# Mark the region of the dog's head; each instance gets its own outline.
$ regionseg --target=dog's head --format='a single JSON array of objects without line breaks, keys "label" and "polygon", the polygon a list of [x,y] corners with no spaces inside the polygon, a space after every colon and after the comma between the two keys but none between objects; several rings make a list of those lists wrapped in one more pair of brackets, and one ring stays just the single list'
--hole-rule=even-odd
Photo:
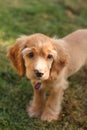
[{"label": "dog's head", "polygon": [[48,37],[42,34],[33,34],[35,35],[28,36],[24,36],[19,38],[14,45],[9,48],[7,56],[10,58],[14,66],[17,70],[20,76],[24,76],[26,74],[27,77],[32,80],[39,80],[43,81],[49,79],[53,79],[57,78],[57,76],[61,71],[63,69],[67,62],[67,56],[65,52],[63,47],[56,43],[55,44],[55,40]]}]

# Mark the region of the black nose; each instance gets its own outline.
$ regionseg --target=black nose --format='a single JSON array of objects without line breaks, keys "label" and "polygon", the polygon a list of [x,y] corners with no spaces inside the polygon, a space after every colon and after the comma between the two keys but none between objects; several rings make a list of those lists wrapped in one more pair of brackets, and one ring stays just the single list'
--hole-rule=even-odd
[{"label": "black nose", "polygon": [[35,72],[36,76],[40,78],[41,77],[43,76],[43,73],[42,73],[37,70],[35,70]]}]

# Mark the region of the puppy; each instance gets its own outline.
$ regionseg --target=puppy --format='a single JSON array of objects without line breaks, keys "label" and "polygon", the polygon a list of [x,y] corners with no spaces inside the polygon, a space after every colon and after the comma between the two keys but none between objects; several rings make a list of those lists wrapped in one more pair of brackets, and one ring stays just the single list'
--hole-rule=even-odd
[{"label": "puppy", "polygon": [[[35,34],[28,36],[23,36],[17,39],[15,44],[10,47],[8,51],[8,56],[12,62],[13,66],[15,67],[21,77],[26,75],[28,79],[30,79],[32,85],[34,90],[34,95],[33,99],[30,103],[29,107],[27,109],[29,116],[36,116],[34,117],[40,116],[43,121],[46,121],[57,120],[58,117],[61,109],[61,104],[63,97],[64,90],[68,87],[68,85],[67,78],[74,74],[75,73],[83,66],[87,64],[87,29],[82,29],[74,32],[67,36],[61,39],[54,39],[42,34]],[[46,96],[46,92],[50,90],[50,94],[47,98]]]}]

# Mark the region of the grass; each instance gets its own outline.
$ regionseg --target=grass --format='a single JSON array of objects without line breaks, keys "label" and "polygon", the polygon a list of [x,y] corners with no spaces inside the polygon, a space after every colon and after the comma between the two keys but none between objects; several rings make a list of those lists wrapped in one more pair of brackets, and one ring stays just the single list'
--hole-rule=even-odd
[{"label": "grass", "polygon": [[38,118],[29,118],[26,112],[26,107],[29,101],[32,97],[33,95],[33,91],[32,87],[30,83],[26,78],[22,78],[18,76],[11,66],[7,58],[6,57],[6,53],[8,45],[13,44],[16,38],[23,34],[29,35],[30,34],[38,32],[43,33],[49,36],[53,36],[58,35],[56,36],[62,37],[66,35],[71,32],[80,28],[87,28],[87,1],[85,0],[84,1],[80,0],[75,1],[75,0],[40,0],[21,0],[17,1],[17,0],[12,1],[8,0],[3,0],[5,1],[0,0],[0,130],[86,130],[87,128],[87,77],[87,73],[83,70],[79,72],[75,75],[69,79],[70,83],[70,87],[66,91],[64,97],[63,105],[63,109],[58,120],[59,121],[54,121],[50,123],[44,122],[43,122]]}]

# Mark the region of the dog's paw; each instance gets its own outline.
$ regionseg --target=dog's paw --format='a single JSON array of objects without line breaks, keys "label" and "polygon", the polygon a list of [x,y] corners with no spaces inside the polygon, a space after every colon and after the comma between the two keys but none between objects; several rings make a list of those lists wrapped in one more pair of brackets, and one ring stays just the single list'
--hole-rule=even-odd
[{"label": "dog's paw", "polygon": [[52,114],[48,111],[46,111],[42,114],[41,119],[42,121],[46,121],[51,122],[53,120],[57,120],[57,115]]},{"label": "dog's paw", "polygon": [[41,115],[41,112],[36,108],[31,106],[27,108],[28,115],[31,117],[37,117]]},{"label": "dog's paw", "polygon": [[32,100],[27,108],[28,115],[31,117],[37,117],[41,115],[42,113],[42,108],[40,106],[36,106]]}]

